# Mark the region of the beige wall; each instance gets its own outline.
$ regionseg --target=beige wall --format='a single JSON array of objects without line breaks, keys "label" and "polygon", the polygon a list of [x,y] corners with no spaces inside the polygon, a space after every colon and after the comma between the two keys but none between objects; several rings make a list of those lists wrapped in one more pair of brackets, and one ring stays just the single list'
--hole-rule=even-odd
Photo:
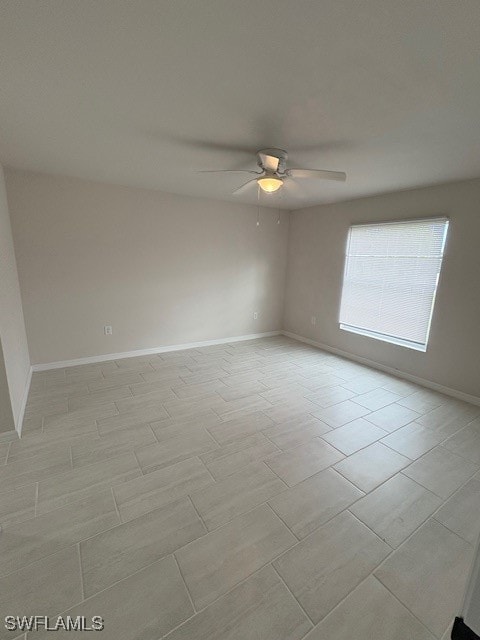
[{"label": "beige wall", "polygon": [[[291,213],[284,323],[286,330],[350,353],[469,394],[480,396],[480,179],[408,191],[305,209]],[[353,223],[438,215],[449,215],[450,226],[427,352],[423,353],[339,330],[338,319],[348,228]],[[316,326],[311,325],[311,316],[316,316]]]},{"label": "beige wall", "polygon": [[[32,364],[42,363],[256,333],[281,329],[289,215],[285,211],[277,225],[278,211],[262,208],[260,228],[256,226],[256,207],[172,195],[160,192],[117,186],[29,172],[7,171],[7,186]],[[113,336],[104,336],[103,326],[113,325]],[[259,311],[259,320],[253,320],[253,311]]]},{"label": "beige wall", "polygon": [[30,368],[30,364],[16,263],[3,171],[0,164],[0,333],[3,349],[5,368],[14,419],[18,429],[21,410]]},{"label": "beige wall", "polygon": [[[261,227],[256,226],[257,210],[251,207],[33,173],[8,170],[5,175],[32,363],[42,363],[263,332],[282,328],[289,214],[283,213],[277,226],[278,211],[261,209]],[[469,394],[480,396],[480,179],[356,200],[302,210],[291,214],[283,328],[344,351]],[[427,353],[418,352],[339,330],[338,319],[346,240],[350,223],[418,217],[448,214],[451,224]],[[26,374],[28,358],[25,341],[21,339],[21,309],[17,283],[15,313],[8,312],[10,332],[14,326],[20,358],[13,358],[4,337],[5,359],[9,359],[17,406]],[[103,336],[104,324],[113,325],[113,336]],[[312,314],[318,319],[315,328],[309,323]],[[253,311],[259,311],[259,320],[253,320]],[[3,227],[9,211],[1,216]]]}]

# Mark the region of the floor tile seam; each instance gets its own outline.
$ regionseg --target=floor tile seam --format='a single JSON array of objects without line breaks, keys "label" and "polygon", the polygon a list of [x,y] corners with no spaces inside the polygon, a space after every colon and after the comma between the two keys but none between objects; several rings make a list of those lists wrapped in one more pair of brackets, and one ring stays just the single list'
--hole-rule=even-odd
[{"label": "floor tile seam", "polygon": [[110,488],[115,509],[119,522],[119,523],[123,523],[124,522],[121,516],[118,506],[114,490],[114,486],[110,487]]},{"label": "floor tile seam", "polygon": [[[138,458],[137,452],[136,452],[134,448],[131,452],[133,455],[135,459],[138,469],[140,472],[141,476],[144,476],[149,474],[144,473],[144,469],[142,467]],[[116,485],[112,485],[112,487],[114,486]]]},{"label": "floor tile seam", "polygon": [[[213,378],[209,378],[206,380],[202,382],[185,382],[184,378],[187,376],[183,376],[179,375],[178,378],[183,384],[183,385],[182,389],[186,387],[193,387],[198,384],[207,384],[213,382],[222,382],[219,377]],[[177,395],[174,388],[170,385],[170,389]],[[177,396],[178,400],[183,400],[179,397],[181,396]],[[189,374],[192,375],[196,375],[194,374]]]},{"label": "floor tile seam", "polygon": [[[264,466],[271,472],[276,476],[276,479],[280,480],[283,484],[285,488],[284,491],[279,492],[281,493],[285,493],[283,492],[291,488],[280,476],[273,471],[267,463],[267,460],[268,459],[264,458],[259,461],[250,464],[260,464]],[[238,471],[238,473],[240,472],[250,465],[246,465],[246,467],[244,467]]]},{"label": "floor tile seam", "polygon": [[[381,428],[385,431],[387,435],[393,434],[394,433],[400,429],[413,423],[417,419],[414,419],[407,423],[396,428],[391,431],[388,431],[382,427],[381,427],[370,420],[368,419],[371,414],[368,414],[364,416],[361,416],[376,427]],[[372,412],[370,413],[374,413],[376,412]]]},{"label": "floor tile seam", "polygon": [[[479,410],[479,414],[467,423],[465,426],[469,426],[476,421],[479,421],[480,424],[480,412]],[[480,431],[479,432],[480,434]]]},{"label": "floor tile seam", "polygon": [[446,503],[456,495],[462,491],[465,487],[473,478],[473,476],[471,476],[449,496],[446,498],[442,498],[439,496],[443,503],[429,516],[432,518],[439,524],[453,533],[457,537],[464,542],[466,542],[471,548],[475,546],[467,540],[466,540],[456,532],[452,530],[446,525],[442,522],[436,519],[436,517],[439,511],[444,507]]},{"label": "floor tile seam", "polygon": [[[374,575],[372,571],[366,576],[345,595],[341,599],[331,610],[316,623],[312,621],[315,629],[319,625],[329,616],[344,603],[344,602],[355,590],[359,588],[371,577],[378,580]],[[299,602],[297,598],[295,598],[298,603]]]},{"label": "floor tile seam", "polygon": [[[379,564],[374,570],[373,572],[377,571],[390,558],[392,554],[401,549],[429,520],[433,520],[450,532],[448,528],[436,519],[435,516],[449,498],[447,499],[440,498],[443,502],[418,525],[397,547],[393,548],[391,553],[384,559]],[[451,532],[459,539],[463,542],[467,543],[473,550],[473,546],[469,542],[464,540],[460,535],[454,532]],[[372,531],[373,530],[367,523],[363,522],[359,516],[352,514],[361,522]],[[457,490],[459,491],[470,481],[468,480]],[[377,537],[379,537],[377,533]]]},{"label": "floor tile seam", "polygon": [[[454,451],[445,446],[445,444],[449,438],[445,440],[434,446],[441,446],[449,452],[454,454],[463,459],[464,461],[477,466],[478,467],[480,467],[480,465],[470,459],[465,457],[466,456],[461,453],[456,452],[458,451]],[[456,436],[459,432],[460,434],[460,431],[453,435]],[[479,431],[479,435],[480,437],[480,433]],[[449,436],[452,437],[454,436]],[[480,438],[479,441],[480,443]]]},{"label": "floor tile seam", "polygon": [[[140,467],[141,475],[145,477],[157,471],[164,470],[193,458],[201,458],[199,457],[205,453],[209,453],[217,450],[215,449],[210,449],[203,453],[199,454],[194,454],[186,458],[182,458],[171,463],[155,468],[155,464],[149,465],[144,468]],[[217,481],[211,473],[210,473],[215,481]],[[207,465],[200,460],[204,466]],[[158,443],[162,445],[162,442]]]},{"label": "floor tile seam", "polygon": [[408,462],[405,466],[399,469],[385,479],[380,482],[371,489],[367,491],[358,486],[355,482],[342,473],[341,469],[335,469],[336,465],[340,464],[354,455],[362,451],[375,444],[384,444],[379,441],[376,441],[365,447],[345,457],[344,459],[337,462],[332,465],[332,468],[339,473],[342,477],[348,481],[361,491],[365,493],[366,495],[370,493],[387,482],[389,480],[403,471],[410,466],[413,462],[411,459],[388,447],[393,452],[406,458]]},{"label": "floor tile seam", "polygon": [[194,616],[197,612],[194,601],[186,580],[182,571],[180,564],[176,555],[176,551],[172,553],[173,558],[180,576],[188,597],[194,613]]},{"label": "floor tile seam", "polygon": [[413,463],[414,462],[433,449],[433,448],[438,445],[433,445],[433,447],[417,458],[411,458],[404,453],[401,452],[395,449],[390,445],[386,442],[384,442],[384,438],[382,438],[382,439],[377,442],[379,442],[388,448],[392,451],[401,455],[402,455],[407,458]]},{"label": "floor tile seam", "polygon": [[343,462],[343,459],[338,462],[334,464],[327,468],[330,469],[341,477],[341,479],[346,481],[363,494],[363,495],[356,499],[350,506],[365,497],[370,493],[396,475],[399,472],[397,472],[388,478],[378,485],[373,489],[369,491],[364,491],[366,490],[360,488],[357,484],[344,475],[337,469],[335,467],[339,462]]},{"label": "floor tile seam", "polygon": [[[112,456],[106,457],[102,460],[96,461],[79,466],[74,466],[73,461],[73,448],[76,444],[72,445],[65,444],[66,448],[70,449],[70,455],[69,455],[71,466],[70,470],[65,471],[53,474],[50,476],[38,480],[34,480],[29,483],[33,484],[36,482],[42,482],[50,479],[50,477],[53,477],[62,473],[67,473],[70,471],[76,471],[90,467],[97,464],[101,464],[107,461],[115,460],[121,457],[127,456],[135,451],[135,448],[138,448],[149,445],[141,445],[138,447],[133,447],[129,450]],[[12,462],[22,461],[26,462],[30,460],[33,456],[26,457]],[[85,435],[91,436],[91,433]],[[97,437],[102,438],[102,435]]]},{"label": "floor tile seam", "polygon": [[[414,480],[406,476],[404,476],[426,491],[430,493],[435,497],[443,501],[438,507],[422,520],[420,524],[396,547],[392,547],[389,543],[385,543],[395,551],[397,550],[415,534],[429,519],[434,518],[435,514],[443,507],[447,499],[444,499],[438,496],[428,489],[424,487]],[[348,511],[360,500],[368,496],[394,477],[401,474],[399,471],[398,473],[391,477],[361,498],[347,507]],[[360,516],[352,512],[351,512],[357,519],[385,542],[382,537],[372,529],[372,527],[362,520]],[[383,560],[381,564],[383,564]]]},{"label": "floor tile seam", "polygon": [[[47,477],[39,479],[32,479],[26,482],[21,481],[20,480],[21,484],[16,484],[9,489],[15,489],[29,485],[32,485],[36,483],[40,484],[42,482],[49,480],[65,473],[71,472],[76,470],[70,468],[70,469],[57,472],[47,476]],[[31,472],[26,470],[25,472],[11,477],[6,479],[13,479],[11,480],[17,479],[21,476]],[[26,457],[25,462],[27,462],[31,459]],[[67,462],[70,462],[69,458]],[[9,491],[6,488],[5,491]]]},{"label": "floor tile seam", "polygon": [[436,514],[435,514],[430,517],[437,523],[445,528],[465,543],[467,543],[473,550],[475,542],[472,546],[472,543],[464,538],[457,532],[455,531],[446,524],[441,521],[437,519]]},{"label": "floor tile seam", "polygon": [[[292,531],[297,538],[300,543],[307,539],[316,532],[320,529],[328,524],[337,517],[343,514],[348,511],[354,516],[359,519],[356,515],[350,512],[350,507],[354,505],[357,501],[361,499],[366,496],[361,496],[361,497],[331,516],[320,524],[309,530],[308,534],[303,537],[299,537]],[[284,522],[282,518],[278,515],[273,506],[268,503],[273,498],[269,498],[264,504],[268,504],[268,505],[280,519]],[[378,538],[380,536],[372,530]],[[282,493],[276,495],[280,495],[285,492],[280,492]],[[383,538],[381,542],[385,542]],[[297,546],[297,542],[296,544],[293,546]],[[290,529],[290,527],[286,526]]]},{"label": "floor tile seam", "polygon": [[[263,506],[267,507],[269,511],[273,514],[286,529],[295,538],[295,542],[287,549],[281,552],[261,566],[248,576],[252,575],[257,572],[268,564],[274,562],[285,553],[296,547],[296,546],[302,542],[297,537],[282,520],[268,503],[268,501],[264,501],[263,503],[256,505],[236,516],[227,522],[224,523],[211,531],[207,531],[207,533],[194,540],[188,542],[177,549],[172,553],[176,554],[186,548],[194,544],[197,540],[202,539],[217,533],[222,529],[230,525],[235,518],[245,516],[257,509]],[[245,581],[247,578],[241,580],[241,582]]]},{"label": "floor tile seam", "polygon": [[[44,426],[42,430],[42,435],[52,437],[52,435],[56,438],[64,432],[64,428],[55,426],[55,427]],[[89,427],[95,426],[98,430],[98,424],[97,426],[98,419],[91,419],[91,421],[87,421],[81,425]],[[88,432],[82,435],[88,435],[92,432]],[[72,426],[75,430],[76,425]]]},{"label": "floor tile seam", "polygon": [[[170,630],[164,635],[160,636],[161,637],[157,640],[163,640],[175,632],[184,625],[186,624],[196,617],[198,614],[194,608],[194,613],[181,622]],[[188,593],[190,599],[190,595],[187,589],[187,595]]]},{"label": "floor tile seam", "polygon": [[[210,429],[217,427],[220,424],[225,424],[227,422],[225,421],[209,427],[203,427],[208,433],[213,440],[218,444],[219,448],[223,448],[228,446],[234,443],[262,433],[262,430],[255,430],[255,431],[237,438],[235,438],[222,444],[219,442],[211,432]],[[221,460],[231,454],[227,454],[217,459]]]},{"label": "floor tile seam", "polygon": [[[458,430],[448,435],[438,443],[443,445],[446,441],[452,438],[460,433],[464,430],[471,426],[475,420],[458,428]],[[433,435],[438,427],[432,427],[423,425],[420,423],[416,423],[430,434],[430,431]],[[479,436],[480,434],[480,428],[479,430]]]},{"label": "floor tile seam", "polygon": [[[411,465],[409,465],[398,472],[402,474],[402,475],[415,482],[420,486],[433,494],[444,502],[448,501],[456,492],[457,494],[458,489],[456,489],[446,497],[441,495],[437,493],[432,489],[425,486],[419,479],[412,478],[405,473]],[[474,476],[478,472],[480,468],[477,468],[467,479],[461,483],[460,488],[463,488]]]},{"label": "floor tile seam", "polygon": [[340,426],[336,427],[332,427],[332,430],[337,431],[337,430],[347,426],[356,421],[365,419],[368,422],[374,427],[378,429],[379,429],[386,435],[382,435],[381,438],[385,437],[391,433],[393,432],[389,432],[385,429],[384,428],[374,424],[367,420],[367,415],[364,415],[357,418],[352,419]]},{"label": "floor tile seam", "polygon": [[[87,490],[94,489],[100,492],[106,492],[110,487],[114,487],[123,484],[128,481],[119,482],[113,485],[103,483],[108,483],[108,479],[107,481],[100,481],[99,483],[84,488]],[[85,499],[84,497],[82,498],[77,498],[63,505],[54,508],[39,514],[38,515],[40,516],[52,513],[58,509],[78,503]],[[129,475],[132,471],[136,471],[136,469],[131,469],[131,470],[121,473],[119,477],[123,477]],[[37,481],[38,485],[39,485],[44,481],[42,480]],[[72,471],[82,470],[82,467],[78,468]],[[55,476],[50,476],[53,478],[58,476],[63,474],[56,474]],[[135,478],[142,477],[143,474],[139,473],[141,474]],[[135,480],[134,476],[128,480]],[[84,469],[88,469],[88,466],[83,468]],[[84,491],[83,487],[80,491]],[[50,478],[45,479],[50,481]]]},{"label": "floor tile seam", "polygon": [[[394,599],[398,602],[413,616],[422,627],[428,631],[434,638],[441,639],[445,630],[439,635],[438,635],[431,629],[411,610],[409,606],[400,599],[379,577],[372,571],[372,577],[380,583],[390,594]],[[444,628],[446,629],[452,624],[453,620]],[[378,567],[373,571],[377,571],[379,567]]]},{"label": "floor tile seam", "polygon": [[[90,410],[100,409],[106,405],[114,405],[117,411],[118,411],[116,404],[116,400],[108,400],[100,404],[89,407],[82,407],[75,409],[71,410],[69,409],[65,412],[60,412],[43,416],[44,419],[49,417],[52,418],[60,418],[62,415],[67,417],[72,414],[73,414],[77,411]],[[100,416],[96,418],[92,418],[94,421],[110,416]],[[90,396],[93,392],[90,391],[85,395]]]},{"label": "floor tile seam", "polygon": [[[159,563],[163,561],[171,556],[174,556],[174,553],[169,553],[160,558],[159,558],[136,570],[127,576],[123,577],[109,585],[79,601],[77,601],[66,609],[59,613],[62,615],[71,610],[95,598],[99,595],[111,589],[116,586],[120,583],[125,581],[147,569],[153,565]],[[75,545],[72,545],[72,549]]]},{"label": "floor tile seam", "polygon": [[[318,407],[317,411],[322,410],[328,409],[343,403],[344,402],[353,401],[353,398],[349,398],[340,400],[332,402],[329,401],[326,405],[314,400],[309,400],[309,398],[305,398],[310,402]],[[368,413],[373,413],[373,411],[368,409],[364,407],[361,408],[365,409]],[[360,407],[362,405],[358,405],[358,403],[354,403],[356,404]]]},{"label": "floor tile seam", "polygon": [[[81,563],[81,545],[88,541],[113,530],[123,525],[127,525],[146,514],[141,515],[125,522],[121,520],[113,525],[103,530],[81,539],[72,541],[67,544],[57,547],[55,551],[48,553],[5,574],[0,575],[0,579],[5,579],[10,577],[23,570],[60,552],[69,549],[78,548],[79,559]],[[110,585],[91,595],[83,598],[82,602],[90,598],[95,596],[99,593],[108,589],[119,582],[130,577],[165,558],[169,556],[173,556],[178,551],[189,544],[209,534],[207,528],[204,534],[169,553],[166,553],[129,574],[121,578]],[[179,498],[168,503],[168,504],[157,508],[161,509],[181,499]],[[150,513],[156,510],[155,508],[145,513]],[[83,579],[82,581],[82,590],[83,588]]]},{"label": "floor tile seam", "polygon": [[[342,451],[336,446],[327,440],[322,437],[327,434],[321,434],[323,435],[315,436],[321,439],[327,444],[336,450],[344,456],[344,460],[355,454],[360,452],[367,448],[373,444],[381,442],[381,439],[385,436],[381,436],[380,438],[373,441],[352,452],[352,453],[347,454]],[[332,429],[333,433],[337,429]],[[346,426],[348,425],[343,425]],[[331,432],[326,432],[329,433]],[[395,452],[398,453],[400,452]],[[404,454],[399,454],[402,455]],[[406,457],[408,456],[403,456]]]},{"label": "floor tile seam", "polygon": [[[280,477],[278,473],[270,466],[269,461],[274,460],[281,455],[285,453],[289,453],[300,447],[304,446],[309,443],[316,439],[320,439],[322,436],[316,436],[305,443],[296,446],[286,450],[279,450],[279,451],[269,455],[268,457],[263,459],[262,462],[267,465],[270,470],[276,475],[286,484],[289,489],[292,489],[302,482],[327,469],[332,467],[334,463],[325,467],[301,480],[293,485],[288,485],[288,483]],[[344,459],[348,457],[328,442],[324,441],[325,444],[327,444],[337,451]],[[340,462],[341,460],[336,461]]]},{"label": "floor tile seam", "polygon": [[[410,384],[414,386],[418,386],[414,384],[416,383],[411,382],[393,375],[394,374],[386,374],[393,378],[393,382],[405,382],[406,384]],[[411,391],[411,392],[401,397],[407,397],[408,395],[412,395],[416,391]],[[391,382],[388,382],[384,384],[386,385],[382,385],[381,388],[383,389]]]},{"label": "floor tile seam", "polygon": [[[95,424],[97,435],[97,437],[100,438],[102,437],[100,433],[98,422],[98,419],[95,420]],[[88,433],[87,436],[88,438]]]},{"label": "floor tile seam", "polygon": [[345,509],[357,522],[364,526],[383,544],[387,546],[389,551],[385,558],[381,560],[381,561],[377,566],[377,568],[397,549],[391,545],[384,539],[375,531],[370,526],[365,523],[354,513],[350,510],[350,506]]},{"label": "floor tile seam", "polygon": [[188,499],[197,516],[202,524],[205,530],[205,533],[201,536],[197,536],[199,537],[194,539],[196,540],[208,534],[210,531],[202,515],[195,504],[190,493],[185,496]]},{"label": "floor tile seam", "polygon": [[349,399],[359,406],[360,406],[366,409],[371,413],[383,409],[392,405],[393,404],[397,403],[398,400],[401,399],[400,397],[393,401],[388,403],[385,405],[372,409],[368,407],[366,407],[356,400],[361,399],[361,396],[367,394],[357,394],[353,397]]},{"label": "floor tile seam", "polygon": [[269,564],[274,572],[290,595],[298,605],[305,616],[312,626],[306,633],[305,635],[308,633],[316,626],[315,623],[308,613],[304,608],[302,604],[296,597],[282,576],[273,564],[273,562],[269,563]]},{"label": "floor tile seam", "polygon": [[[475,473],[462,483],[451,495],[446,498],[440,498],[442,499],[444,504],[453,498],[464,489],[466,485],[470,483],[473,479],[474,480],[480,484],[480,476],[478,480],[474,477],[478,472],[475,472]],[[435,515],[443,506],[442,504],[435,512]]]},{"label": "floor tile seam", "polygon": [[11,448],[12,442],[7,442],[7,451],[5,457],[5,459],[2,466],[5,465],[7,465],[10,452]]},{"label": "floor tile seam", "polygon": [[[177,394],[174,389],[171,389],[174,394],[175,394],[176,398],[172,398],[170,400],[191,402],[192,401],[200,401],[211,397],[212,396],[219,396],[217,397],[225,402],[229,402],[224,400],[220,394],[216,389],[209,393],[199,394],[198,396],[194,396],[182,397]],[[225,384],[226,388],[229,388],[226,386]]]},{"label": "floor tile seam", "polygon": [[[251,573],[236,583],[226,591],[222,593],[213,600],[203,607],[195,611],[195,615],[188,619],[190,619],[201,614],[209,608],[216,604],[223,598],[229,595],[234,591],[245,583],[252,578],[261,572],[267,567],[271,565],[274,570],[272,563],[279,557],[277,557],[272,560],[264,564],[256,569]],[[181,627],[188,620],[186,620],[172,630],[167,633],[165,637],[166,637],[179,627]],[[295,597],[295,601],[298,602],[298,601]]]},{"label": "floor tile seam", "polygon": [[[95,407],[102,406],[102,404],[114,404],[117,409],[118,413],[120,413],[118,409],[117,403],[118,401],[127,400],[139,396],[129,395],[131,396],[126,396],[112,400],[109,400],[103,403],[95,403],[81,407],[77,407],[76,409],[70,409],[65,413],[72,413],[78,410],[83,409],[94,409]],[[94,392],[90,392],[85,396],[81,396],[86,397],[91,396]],[[126,388],[130,391],[129,387],[125,385]],[[112,416],[104,416],[107,417],[114,417]],[[102,417],[95,419],[102,419]],[[122,386],[118,388],[123,388]],[[113,414],[116,415],[118,414]]]},{"label": "floor tile seam", "polygon": [[34,511],[34,519],[37,515],[38,504],[39,488],[39,482],[36,482],[35,485],[35,492]]},{"label": "floor tile seam", "polygon": [[[243,515],[263,505],[267,504],[270,499],[285,492],[294,487],[290,487],[269,468],[265,463],[265,460],[261,460],[257,463],[250,463],[253,464],[264,464],[276,477],[278,479],[284,484],[285,488],[281,491],[275,494],[275,496],[271,496],[262,502],[257,504],[246,511],[242,511],[241,513],[234,516],[229,520],[221,525],[210,531],[206,526],[207,534],[217,530],[226,524],[230,523],[236,516]],[[118,526],[118,524],[125,524],[121,518],[115,496],[115,488],[123,486],[124,483],[118,483],[109,487],[103,488],[99,488],[98,491],[100,493],[106,493],[109,488],[112,493],[114,502],[115,509],[119,517],[119,523],[105,530],[106,531]],[[179,500],[183,497],[187,497],[191,499],[192,494],[198,491],[202,491],[204,489],[196,489],[184,495],[179,498],[174,498],[166,503],[160,507],[153,507],[144,513],[149,513]],[[63,509],[67,506],[73,505],[82,501],[85,498],[80,498],[79,500],[74,500],[66,505],[59,507],[38,515],[33,516],[38,517],[49,514],[53,514],[60,509]],[[213,477],[209,471],[208,468],[202,460],[200,460],[199,456],[192,456],[192,458],[188,458],[188,461],[192,459],[197,458],[209,473],[215,485],[217,485],[225,479],[228,478],[236,474],[231,474],[231,476],[227,476],[218,480]],[[94,537],[99,534],[95,534],[92,536],[88,536],[88,538],[83,538],[77,541],[79,542],[83,542],[91,537]],[[320,471],[305,479],[307,480],[327,469],[322,469],[324,470]],[[237,471],[240,472],[246,469],[250,464],[246,465]],[[142,477],[146,477],[150,474],[146,474],[133,479],[132,477],[132,481],[138,478]],[[131,522],[137,518],[133,518],[125,522]],[[26,522],[29,520],[33,520],[34,518],[29,518]],[[204,517],[200,516],[202,522]],[[195,510],[197,511],[195,504],[194,506]],[[290,529],[288,525],[285,526]],[[205,489],[209,488],[207,486]],[[34,484],[38,484],[38,482]]]},{"label": "floor tile seam", "polygon": [[[227,401],[223,401],[227,404],[236,402],[238,400],[244,400],[247,398],[252,398],[258,396],[257,400],[261,399],[267,401],[270,406],[266,408],[269,409],[276,404],[269,400],[261,397],[259,393],[254,393],[249,395]],[[233,409],[235,410],[226,413],[226,414],[234,412],[240,412],[246,410],[248,413],[249,407],[248,405],[247,407],[238,409]],[[253,409],[252,413],[253,412],[263,412],[265,409]],[[220,417],[223,414],[219,414]],[[226,387],[229,388],[231,387]]]},{"label": "floor tile seam", "polygon": [[[55,551],[47,553],[5,574],[1,574],[0,578],[4,578],[9,576],[51,556],[70,547],[78,546],[94,538],[110,531],[122,525],[132,522],[137,518],[124,522],[123,522],[119,516],[119,521],[108,527],[90,535],[69,541],[56,547]],[[42,516],[36,516],[36,517],[15,524],[20,524],[24,525],[33,520]],[[55,512],[51,511],[40,515],[49,515]],[[156,509],[152,509],[149,513]]]},{"label": "floor tile seam", "polygon": [[[476,420],[479,416],[473,417],[466,415],[462,415],[460,408],[459,414],[454,415],[449,418],[446,424],[450,424],[458,420],[465,420],[465,423],[458,428],[461,428],[467,426]],[[441,405],[433,409],[420,415],[416,420],[422,419],[430,415],[439,409],[445,406]],[[448,403],[446,403],[448,407]]]},{"label": "floor tile seam", "polygon": [[80,543],[78,543],[74,546],[76,546],[79,565],[80,584],[82,601],[86,600],[85,599],[85,590],[84,581],[83,568]]},{"label": "floor tile seam", "polygon": [[155,431],[152,425],[152,423],[146,423],[148,427],[151,431],[153,435],[154,439],[155,442],[151,444],[161,443],[157,436]]},{"label": "floor tile seam", "polygon": [[[29,568],[33,566],[36,562],[41,562],[55,555],[61,551],[65,551],[69,549],[76,554],[76,550],[75,549],[79,543],[76,541],[71,541],[64,546],[63,546],[36,559],[5,573],[0,573],[0,580],[4,580],[8,579],[16,574]],[[24,522],[17,524],[26,524]]]},{"label": "floor tile seam", "polygon": [[[218,482],[212,474],[205,463],[201,460],[201,459],[199,454],[191,456],[191,457],[174,464],[168,466],[175,466],[176,464],[180,464],[189,460],[198,460],[199,462],[212,479],[214,483]],[[143,477],[148,477],[148,472],[147,474],[143,474]],[[166,466],[168,467],[163,467],[160,469],[167,469],[170,467]],[[196,491],[200,490],[199,488],[198,490],[194,490]],[[185,495],[189,495],[191,494],[187,494]]]},{"label": "floor tile seam", "polygon": [[335,612],[354,591],[359,588],[371,578],[375,580],[390,593],[399,604],[410,613],[415,620],[434,637],[437,637],[412,611],[394,594],[381,581],[374,573],[378,569],[374,569],[354,587],[320,620],[314,625],[314,629],[319,625],[328,617]]},{"label": "floor tile seam", "polygon": [[275,516],[279,518],[279,519],[292,534],[299,543],[302,540],[291,528],[285,521],[275,510],[269,502],[272,498],[285,492],[282,491],[274,496],[272,496],[267,500],[256,506],[266,506],[273,512]]}]

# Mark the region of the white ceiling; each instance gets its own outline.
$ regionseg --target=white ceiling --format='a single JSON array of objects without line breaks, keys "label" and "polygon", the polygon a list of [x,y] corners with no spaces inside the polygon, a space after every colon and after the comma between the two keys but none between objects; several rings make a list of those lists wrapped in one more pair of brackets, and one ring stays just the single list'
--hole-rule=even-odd
[{"label": "white ceiling", "polygon": [[263,197],[263,204],[292,208],[480,175],[480,0],[2,0],[0,7],[0,160],[8,166],[235,201],[232,191],[246,180],[242,174],[200,175],[195,170],[256,168],[254,154],[258,148],[275,146],[290,150],[290,166],[347,171],[347,183],[302,182],[303,198],[292,200],[283,193]]}]

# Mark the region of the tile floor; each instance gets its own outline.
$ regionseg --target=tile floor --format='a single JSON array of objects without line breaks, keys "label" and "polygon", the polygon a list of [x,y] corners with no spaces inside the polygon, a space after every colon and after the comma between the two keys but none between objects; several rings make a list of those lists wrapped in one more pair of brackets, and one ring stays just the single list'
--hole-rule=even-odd
[{"label": "tile floor", "polygon": [[[101,615],[106,620],[101,640],[251,640],[421,640],[445,638],[462,596],[475,542],[480,531],[480,409],[283,337],[258,340],[34,373],[22,440],[0,443],[0,615]],[[0,640],[17,636],[0,626]],[[52,633],[36,632],[27,637],[49,638]]]}]

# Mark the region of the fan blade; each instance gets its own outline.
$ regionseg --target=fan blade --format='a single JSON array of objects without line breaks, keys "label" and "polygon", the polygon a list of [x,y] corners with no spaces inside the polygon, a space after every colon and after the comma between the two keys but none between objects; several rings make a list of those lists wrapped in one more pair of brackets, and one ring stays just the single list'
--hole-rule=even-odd
[{"label": "fan blade", "polygon": [[245,183],[232,193],[234,194],[232,195],[240,195],[243,193],[245,193],[250,190],[251,186],[256,185],[257,181],[256,179],[252,179],[254,180],[250,180],[246,183]]},{"label": "fan blade", "polygon": [[346,175],[344,172],[321,170],[299,169],[289,169],[285,172],[289,177],[296,178],[310,178],[327,180],[346,181]]},{"label": "fan blade", "polygon": [[275,173],[278,170],[279,160],[277,157],[265,154],[260,152],[259,154],[262,164],[263,168],[267,171]]},{"label": "fan blade", "polygon": [[200,170],[195,173],[223,173],[227,172],[232,173],[245,173],[257,175],[262,175],[260,174],[264,172],[259,172],[248,170]]}]

